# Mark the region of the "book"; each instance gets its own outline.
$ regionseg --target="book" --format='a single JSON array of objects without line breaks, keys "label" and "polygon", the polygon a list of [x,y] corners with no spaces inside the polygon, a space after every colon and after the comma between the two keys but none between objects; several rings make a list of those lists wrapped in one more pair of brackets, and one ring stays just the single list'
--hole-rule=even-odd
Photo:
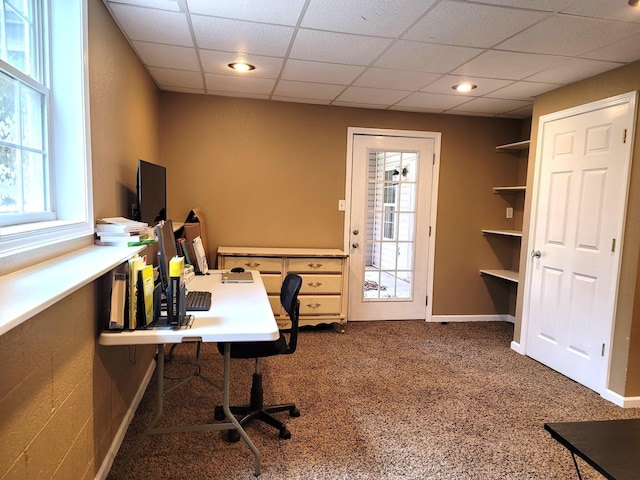
[{"label": "book", "polygon": [[140,294],[141,301],[138,306],[140,310],[141,314],[138,315],[139,322],[141,322],[141,326],[145,327],[151,324],[154,319],[154,303],[153,299],[154,291],[154,280],[153,265],[147,265],[140,270],[140,276],[139,280],[141,285],[141,296]]},{"label": "book", "polygon": [[197,264],[198,269],[199,273],[204,274],[208,273],[208,266],[201,238],[200,236],[194,238],[193,243]]},{"label": "book", "polygon": [[109,233],[110,234],[100,233],[97,234],[100,241],[107,242],[119,242],[123,243],[134,242],[139,242],[143,240],[149,239],[149,234],[130,234],[125,232],[122,235]]},{"label": "book", "polygon": [[187,247],[187,242],[185,238],[180,238],[176,241],[178,242],[179,249],[182,253],[185,258],[185,263],[190,265],[194,265],[193,264],[189,250]]},{"label": "book", "polygon": [[251,272],[245,272],[226,272],[222,273],[221,278],[222,283],[253,283],[253,277]]},{"label": "book", "polygon": [[104,217],[96,220],[96,228],[106,228],[104,227],[98,227],[101,225],[119,225],[124,228],[126,232],[140,232],[145,230],[149,225],[145,222],[140,222],[132,220],[122,217]]},{"label": "book", "polygon": [[113,276],[111,288],[111,293],[109,319],[109,329],[124,329],[125,323],[125,310],[127,286],[127,274],[124,272],[115,272]]},{"label": "book", "polygon": [[139,283],[139,272],[146,264],[145,258],[137,255],[129,259],[129,302],[128,323],[127,327],[134,330],[137,326],[138,293]]},{"label": "book", "polygon": [[186,310],[186,294],[184,280],[184,257],[180,256],[174,256],[169,263],[169,285],[167,297],[167,313],[169,326],[180,326]]}]

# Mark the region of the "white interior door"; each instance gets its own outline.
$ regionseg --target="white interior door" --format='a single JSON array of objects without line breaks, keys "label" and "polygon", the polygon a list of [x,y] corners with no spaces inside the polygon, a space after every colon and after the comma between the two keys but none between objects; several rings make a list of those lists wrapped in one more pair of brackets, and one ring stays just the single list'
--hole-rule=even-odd
[{"label": "white interior door", "polygon": [[426,319],[428,310],[427,298],[430,292],[430,271],[433,267],[430,259],[430,239],[429,235],[434,187],[434,172],[438,135],[424,132],[422,137],[356,134],[352,138],[352,162],[349,234],[347,238],[350,257],[348,320]]},{"label": "white interior door", "polygon": [[635,107],[635,94],[605,101],[540,118],[540,140],[538,144],[530,240],[531,257],[527,274],[529,287],[527,291],[528,303],[523,312],[523,322],[527,324],[526,354],[595,391],[602,392],[606,382],[609,346],[613,323],[628,180]]}]

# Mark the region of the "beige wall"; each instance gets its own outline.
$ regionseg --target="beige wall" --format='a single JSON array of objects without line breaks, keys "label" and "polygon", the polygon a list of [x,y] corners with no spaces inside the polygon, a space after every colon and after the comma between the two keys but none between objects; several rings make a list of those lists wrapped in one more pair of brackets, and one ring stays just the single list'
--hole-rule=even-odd
[{"label": "beige wall", "polygon": [[[107,348],[98,346],[96,340],[100,330],[98,309],[99,281],[84,287],[43,312],[0,337],[0,463],[0,479],[18,478],[93,479],[100,467],[144,374],[151,363],[153,350],[149,348]],[[89,0],[89,46],[94,207],[96,216],[127,215],[131,192],[135,190],[135,169],[138,156],[157,161],[158,103],[157,90],[123,38],[100,0]]]},{"label": "beige wall", "polygon": [[[640,143],[637,139],[640,131],[636,123],[636,137],[633,153],[629,194],[622,255],[622,266],[616,310],[609,383],[609,389],[627,397],[640,395],[640,377],[638,373],[640,365],[640,282],[638,283],[640,235],[640,169],[638,165],[640,158]],[[614,70],[540,96],[535,102],[532,123],[532,139],[529,160],[528,185],[532,185],[535,160],[539,118],[543,115],[620,94],[640,89],[640,61],[629,66]],[[529,195],[525,210],[525,230],[523,236],[523,253],[528,251],[527,239],[531,202]],[[521,336],[522,298],[519,298],[514,339],[519,343]],[[521,270],[526,263],[526,255],[521,261]]]},{"label": "beige wall", "polygon": [[496,145],[521,140],[522,121],[497,119],[346,108],[161,92],[160,157],[168,172],[168,216],[182,222],[191,208],[200,207],[205,213],[210,253],[219,246],[312,247],[342,248],[344,213],[338,211],[338,202],[345,194],[347,128],[351,126],[442,132],[433,309],[435,315],[474,315],[506,313],[509,307],[509,287],[502,282],[487,280],[479,276],[479,267],[497,268],[498,258],[510,255],[503,245],[490,243],[480,232],[481,228],[510,228],[514,222],[505,218],[505,201],[492,193],[492,186],[516,183],[518,165],[512,156],[494,152]]}]

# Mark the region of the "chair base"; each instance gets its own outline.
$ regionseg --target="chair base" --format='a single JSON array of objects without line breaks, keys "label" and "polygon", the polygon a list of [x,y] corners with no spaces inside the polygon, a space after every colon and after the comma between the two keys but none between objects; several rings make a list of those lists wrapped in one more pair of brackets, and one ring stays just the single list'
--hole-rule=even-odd
[{"label": "chair base", "polygon": [[[269,406],[263,406],[262,374],[254,373],[252,382],[250,406],[230,406],[231,413],[236,417],[243,428],[254,420],[259,420],[279,430],[279,438],[284,439],[288,439],[292,436],[285,424],[274,417],[270,414],[288,411],[290,417],[300,417],[300,410],[292,403]],[[216,406],[214,412],[214,418],[219,421],[225,420],[226,417],[222,406]],[[231,429],[227,434],[229,442],[235,442],[241,439],[237,430]]]}]

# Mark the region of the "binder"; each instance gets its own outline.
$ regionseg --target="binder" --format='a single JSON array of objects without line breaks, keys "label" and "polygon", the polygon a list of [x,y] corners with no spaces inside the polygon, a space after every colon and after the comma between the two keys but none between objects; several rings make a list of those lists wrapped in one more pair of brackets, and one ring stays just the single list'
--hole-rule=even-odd
[{"label": "binder", "polygon": [[125,326],[125,309],[127,289],[127,274],[124,272],[115,272],[113,276],[111,288],[110,309],[109,318],[109,329],[123,330]]},{"label": "binder", "polygon": [[208,265],[201,237],[196,237],[193,241],[193,246],[195,251],[195,255],[198,269],[200,273],[205,274],[208,272]]},{"label": "binder", "polygon": [[137,315],[138,307],[139,272],[146,265],[146,261],[144,257],[136,256],[129,259],[129,289],[128,302],[129,306],[128,313],[128,323],[127,327],[134,330],[137,326],[138,313]]},{"label": "binder", "polygon": [[153,265],[147,265],[140,270],[139,277],[139,298],[140,300],[138,304],[138,322],[139,326],[146,327],[152,323],[154,319],[154,304],[153,300],[154,290],[154,282]]},{"label": "binder", "polygon": [[184,280],[184,257],[176,256],[169,261],[169,276],[170,280],[167,295],[167,308],[168,324],[172,326],[180,326],[186,313],[186,288]]}]

